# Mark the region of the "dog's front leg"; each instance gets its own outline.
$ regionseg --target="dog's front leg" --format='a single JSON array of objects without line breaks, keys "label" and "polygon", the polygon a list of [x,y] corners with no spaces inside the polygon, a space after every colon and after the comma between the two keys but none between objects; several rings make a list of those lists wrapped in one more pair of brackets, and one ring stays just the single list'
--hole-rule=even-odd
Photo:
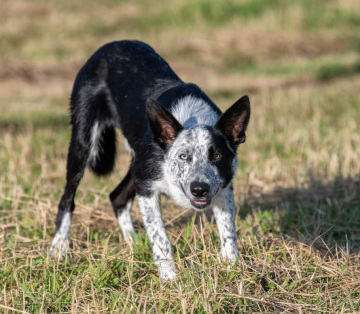
[{"label": "dog's front leg", "polygon": [[216,221],[218,227],[221,243],[221,255],[223,259],[233,264],[236,260],[239,254],[236,238],[235,215],[235,208],[233,191],[232,186],[223,191],[221,197],[220,195],[214,205],[213,210]]},{"label": "dog's front leg", "polygon": [[176,275],[172,246],[167,236],[161,214],[159,195],[154,194],[149,197],[140,196],[138,197],[140,210],[142,214],[144,223],[152,248],[155,263],[159,270],[160,281],[162,281],[175,279]]}]

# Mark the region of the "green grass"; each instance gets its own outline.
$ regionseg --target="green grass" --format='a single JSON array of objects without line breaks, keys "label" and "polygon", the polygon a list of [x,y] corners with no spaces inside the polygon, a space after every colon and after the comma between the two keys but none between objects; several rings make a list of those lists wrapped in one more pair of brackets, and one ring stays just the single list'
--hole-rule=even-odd
[{"label": "green grass", "polygon": [[223,25],[230,22],[235,19],[242,19],[246,20],[255,19],[259,17],[266,11],[276,8],[285,3],[284,1],[272,0],[236,1],[226,1],[222,3],[217,1],[206,1],[200,0],[198,1],[188,1],[178,9],[171,9],[145,19],[145,22],[152,26],[160,26],[169,25],[173,27],[187,27],[195,25],[205,25],[216,26]]},{"label": "green grass", "polygon": [[261,63],[261,61],[254,57],[242,54],[241,52],[235,50],[227,52],[225,64],[219,69],[228,73],[238,73],[253,75],[263,75],[275,77],[278,76],[290,76],[296,78],[303,76],[307,76],[319,81],[324,81],[339,77],[350,76],[360,73],[359,58],[357,54],[346,55],[342,54],[327,55],[311,59],[286,59],[284,58],[278,61],[274,61],[267,63]]},{"label": "green grass", "polygon": [[168,8],[155,15],[145,18],[145,23],[153,27],[168,25],[172,27],[193,27],[194,25],[207,26],[221,26],[236,20],[247,22],[261,19],[264,14],[276,14],[283,24],[288,23],[289,12],[295,8],[301,10],[303,17],[300,23],[302,27],[311,30],[317,30],[327,28],[354,27],[359,29],[360,25],[360,14],[355,10],[342,8],[338,6],[330,4],[325,0],[312,1],[310,0],[292,1],[274,0],[265,0],[239,1],[231,0],[220,2],[212,0],[208,1],[199,0],[197,1],[186,1],[180,7]]},{"label": "green grass", "polygon": [[345,27],[354,28],[360,29],[360,15],[358,11],[351,9],[345,10],[335,6],[330,7],[328,10],[324,10],[325,1],[303,1],[303,9],[306,13],[304,21],[304,26],[309,29],[317,29]]},{"label": "green grass", "polygon": [[[158,6],[147,0],[136,2],[111,0],[99,1],[35,1],[3,1],[0,37],[0,313],[120,313],[360,313],[360,136],[360,94],[357,1],[249,1],[162,1]],[[184,81],[196,82],[224,110],[244,94],[250,94],[252,114],[246,142],[238,151],[239,166],[234,185],[237,214],[237,236],[241,254],[237,265],[230,270],[218,260],[219,238],[212,216],[185,211],[166,199],[162,199],[162,211],[169,236],[173,244],[178,271],[178,279],[172,283],[160,284],[137,203],[132,214],[137,232],[137,242],[133,249],[124,244],[107,196],[126,173],[130,160],[120,136],[115,173],[106,178],[97,178],[86,172],[78,191],[71,234],[69,256],[61,261],[48,258],[47,252],[54,232],[57,207],[65,182],[66,157],[70,135],[68,101],[76,72],[91,54],[103,43],[124,38],[136,38],[148,42],[163,55]]]},{"label": "green grass", "polygon": [[320,67],[318,71],[317,76],[320,80],[327,80],[341,76],[353,75],[357,73],[360,73],[360,64],[357,63],[353,65],[349,66],[344,65],[337,63],[334,64],[325,65],[321,67]]}]

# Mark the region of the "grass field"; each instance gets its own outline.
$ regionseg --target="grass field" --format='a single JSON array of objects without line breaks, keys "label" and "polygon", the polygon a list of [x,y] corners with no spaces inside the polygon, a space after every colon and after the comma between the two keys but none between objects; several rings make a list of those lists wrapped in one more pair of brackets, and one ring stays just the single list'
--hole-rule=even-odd
[{"label": "grass field", "polygon": [[[0,313],[329,313],[360,313],[360,2],[356,0],[230,0],[224,1],[208,0],[127,1],[115,0],[48,1],[2,0],[0,6]],[[93,51],[106,42],[129,38],[144,40],[153,46],[170,64],[183,80],[197,83],[223,110],[244,94],[251,96],[252,112],[246,143],[240,147],[238,173],[234,183],[237,208],[237,227],[240,256],[238,266],[228,271],[218,259],[219,239],[212,217],[182,210],[166,199],[162,200],[164,220],[172,242],[179,271],[176,282],[160,284],[137,204],[132,212],[139,240],[133,249],[124,244],[107,196],[126,173],[130,159],[120,139],[116,172],[109,177],[99,179],[87,172],[78,191],[71,237],[70,257],[61,261],[50,260],[47,253],[55,228],[54,220],[65,181],[66,156],[70,133],[68,114],[68,100],[76,73]]]}]

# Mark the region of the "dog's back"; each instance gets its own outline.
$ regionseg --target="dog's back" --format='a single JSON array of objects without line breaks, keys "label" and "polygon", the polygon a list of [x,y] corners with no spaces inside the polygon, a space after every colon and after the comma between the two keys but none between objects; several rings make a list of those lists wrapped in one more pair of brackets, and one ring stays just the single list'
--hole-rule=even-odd
[{"label": "dog's back", "polygon": [[[77,134],[82,142],[91,142],[91,151],[88,163],[93,172],[99,175],[106,175],[112,171],[114,164],[116,149],[116,139],[115,126],[121,130],[125,138],[129,150],[139,152],[144,150],[144,146],[152,144],[153,140],[146,113],[146,99],[157,99],[170,113],[179,100],[189,98],[189,101],[183,102],[182,107],[175,110],[175,117],[184,119],[193,110],[200,110],[199,117],[206,119],[206,115],[210,108],[210,118],[216,118],[222,113],[203,91],[195,84],[186,84],[175,74],[166,61],[162,58],[147,44],[137,41],[117,41],[105,45],[95,52],[79,72],[75,81],[71,99],[71,122],[78,130]],[[194,99],[203,100],[200,108]]]}]

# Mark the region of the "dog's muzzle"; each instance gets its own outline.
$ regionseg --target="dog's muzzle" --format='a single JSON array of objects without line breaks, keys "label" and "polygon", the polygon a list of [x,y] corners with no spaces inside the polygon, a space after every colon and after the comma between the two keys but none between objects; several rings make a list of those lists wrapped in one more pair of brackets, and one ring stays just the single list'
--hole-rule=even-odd
[{"label": "dog's muzzle", "polygon": [[211,203],[212,199],[206,198],[207,197],[209,193],[210,187],[208,184],[199,182],[195,182],[191,183],[190,188],[191,193],[194,198],[192,199],[188,196],[182,184],[180,184],[182,190],[184,194],[187,198],[190,198],[190,202],[192,206],[195,210],[199,210],[201,211],[207,208]]}]

